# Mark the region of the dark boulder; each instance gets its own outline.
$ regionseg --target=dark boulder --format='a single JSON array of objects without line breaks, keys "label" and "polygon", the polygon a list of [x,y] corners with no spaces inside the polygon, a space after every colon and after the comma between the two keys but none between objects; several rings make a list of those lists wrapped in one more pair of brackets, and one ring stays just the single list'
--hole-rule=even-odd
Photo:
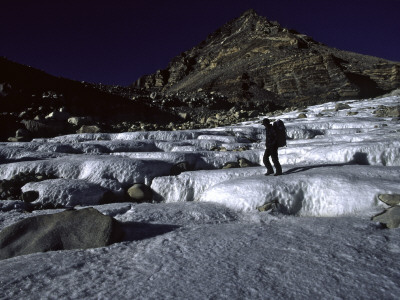
[{"label": "dark boulder", "polygon": [[20,221],[4,229],[0,233],[0,259],[5,259],[17,256],[39,252],[62,250],[95,248],[106,246],[121,240],[122,236],[122,231],[117,221],[111,217],[102,214],[94,208],[86,208],[81,210],[69,210],[54,214],[35,216]]}]

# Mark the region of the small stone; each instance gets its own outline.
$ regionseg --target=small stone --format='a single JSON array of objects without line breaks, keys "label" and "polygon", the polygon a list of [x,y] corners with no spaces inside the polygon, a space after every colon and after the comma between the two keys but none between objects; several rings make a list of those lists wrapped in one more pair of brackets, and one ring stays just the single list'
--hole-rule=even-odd
[{"label": "small stone", "polygon": [[238,159],[239,166],[242,168],[255,166],[255,164],[248,160],[244,158],[239,158],[241,159]]},{"label": "small stone", "polygon": [[220,121],[221,120],[227,119],[226,118],[226,116],[220,113],[219,113],[215,115],[215,118]]},{"label": "small stone", "polygon": [[87,125],[83,125],[80,129],[75,132],[78,133],[99,133],[101,130],[98,126],[94,125],[89,126]]},{"label": "small stone", "polygon": [[297,118],[300,119],[307,118],[307,115],[304,113],[300,113]]},{"label": "small stone", "polygon": [[393,206],[398,206],[400,203],[400,194],[381,194],[378,196],[379,200],[380,200],[388,205]]},{"label": "small stone", "polygon": [[383,224],[388,228],[398,228],[400,225],[400,206],[396,206],[390,208],[386,210],[381,214],[373,217],[372,220],[376,222],[381,222],[379,223]]},{"label": "small stone", "polygon": [[206,123],[217,123],[218,121],[215,116],[210,116],[212,117],[207,118]]},{"label": "small stone", "polygon": [[335,111],[343,110],[345,109],[349,109],[351,108],[348,104],[342,103],[336,103],[335,107]]},{"label": "small stone", "polygon": [[68,123],[69,123],[75,126],[81,126],[86,125],[90,122],[92,122],[92,118],[90,117],[71,117],[69,118],[68,119]]},{"label": "small stone", "polygon": [[354,111],[354,112],[349,111],[347,114],[349,116],[353,116],[358,114],[359,113]]},{"label": "small stone", "polygon": [[19,115],[19,116],[17,117],[22,118],[26,117],[27,113],[26,111],[22,111]]},{"label": "small stone", "polygon": [[240,166],[238,162],[227,162],[227,164],[226,162],[222,168],[223,169],[237,168],[241,167]]},{"label": "small stone", "polygon": [[53,119],[59,121],[63,121],[67,120],[70,116],[69,114],[63,111],[64,112],[58,111],[53,111],[44,118],[47,119]]},{"label": "small stone", "polygon": [[261,212],[267,211],[272,209],[273,207],[274,202],[273,204],[273,202],[269,202],[261,206],[257,207],[257,210]]},{"label": "small stone", "polygon": [[396,106],[398,107],[389,108],[387,113],[387,117],[400,117],[400,106]]},{"label": "small stone", "polygon": [[189,115],[190,114],[181,112],[180,114],[179,112],[179,115],[182,119],[187,120],[189,116]]},{"label": "small stone", "polygon": [[138,183],[137,183],[128,189],[127,193],[130,199],[134,201],[135,202],[140,202],[151,201],[152,199],[153,194],[151,188],[144,184]]},{"label": "small stone", "polygon": [[27,138],[23,137],[9,137],[8,140],[10,142],[22,142],[27,141]]}]

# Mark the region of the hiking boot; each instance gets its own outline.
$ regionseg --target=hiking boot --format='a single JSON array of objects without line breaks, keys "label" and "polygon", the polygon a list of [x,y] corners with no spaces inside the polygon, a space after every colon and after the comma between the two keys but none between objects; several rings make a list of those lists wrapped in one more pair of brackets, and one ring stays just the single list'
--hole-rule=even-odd
[{"label": "hiking boot", "polygon": [[272,171],[267,171],[267,173],[265,173],[265,176],[267,176],[275,173]]},{"label": "hiking boot", "polygon": [[274,177],[275,176],[279,176],[283,174],[281,172],[277,173],[279,172],[275,173]]}]

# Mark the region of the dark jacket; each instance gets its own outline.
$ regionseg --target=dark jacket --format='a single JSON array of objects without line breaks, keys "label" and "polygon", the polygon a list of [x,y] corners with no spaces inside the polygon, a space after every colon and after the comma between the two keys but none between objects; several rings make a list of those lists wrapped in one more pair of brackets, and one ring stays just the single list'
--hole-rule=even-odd
[{"label": "dark jacket", "polygon": [[266,140],[265,144],[267,148],[273,148],[278,146],[276,146],[277,142],[277,135],[276,131],[272,125],[267,125],[266,127],[265,125],[266,133]]}]

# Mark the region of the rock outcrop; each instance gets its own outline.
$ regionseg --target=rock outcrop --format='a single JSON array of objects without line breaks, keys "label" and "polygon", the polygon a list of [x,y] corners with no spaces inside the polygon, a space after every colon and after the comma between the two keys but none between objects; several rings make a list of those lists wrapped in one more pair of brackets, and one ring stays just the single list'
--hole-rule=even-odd
[{"label": "rock outcrop", "polygon": [[6,259],[16,256],[34,253],[61,250],[82,249],[102,247],[118,241],[122,238],[122,232],[116,220],[111,217],[102,214],[93,208],[87,208],[80,210],[69,210],[59,213],[48,215],[43,215],[31,217],[20,221],[4,229],[0,233],[0,259]]},{"label": "rock outcrop", "polygon": [[315,41],[310,37],[282,27],[276,22],[270,22],[252,10],[248,10],[241,16],[223,26],[198,45],[174,58],[166,68],[153,74],[141,77],[132,85],[139,87],[168,93],[181,92],[221,92],[232,101],[260,100],[307,102],[324,99],[326,101],[353,98],[374,97],[400,87],[400,63],[331,48]]}]

